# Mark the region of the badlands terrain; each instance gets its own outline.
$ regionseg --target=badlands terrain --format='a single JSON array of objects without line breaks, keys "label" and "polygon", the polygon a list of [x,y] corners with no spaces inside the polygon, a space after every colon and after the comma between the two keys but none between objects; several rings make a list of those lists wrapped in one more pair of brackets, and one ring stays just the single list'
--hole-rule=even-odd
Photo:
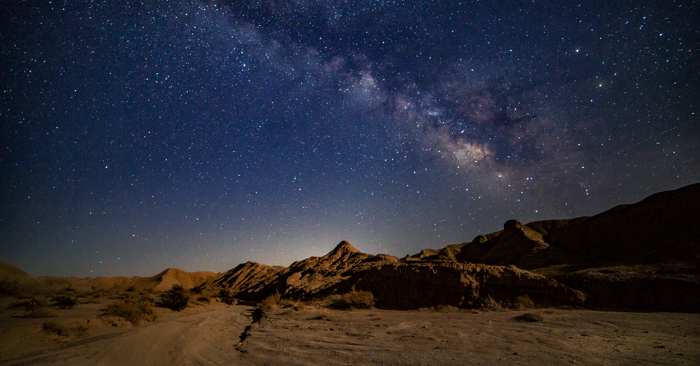
[{"label": "badlands terrain", "polygon": [[[0,264],[0,365],[113,365],[133,364],[156,365],[222,364],[262,365],[291,364],[381,364],[416,365],[479,364],[700,364],[700,183],[673,191],[657,193],[636,204],[618,206],[595,216],[523,224],[513,219],[505,223],[502,231],[477,236],[473,240],[401,257],[366,254],[344,241],[324,257],[311,257],[283,267],[247,262],[224,273],[193,272],[169,269],[151,277],[79,278],[34,277],[9,264]],[[32,298],[38,301],[34,311],[26,312]]]}]

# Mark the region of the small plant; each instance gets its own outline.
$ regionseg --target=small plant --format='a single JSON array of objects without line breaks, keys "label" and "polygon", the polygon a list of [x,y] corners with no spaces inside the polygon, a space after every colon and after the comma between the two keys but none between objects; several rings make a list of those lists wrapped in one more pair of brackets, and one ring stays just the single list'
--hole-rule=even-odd
[{"label": "small plant", "polygon": [[76,305],[77,303],[76,299],[72,297],[61,295],[62,296],[57,296],[51,299],[54,301],[54,305],[61,309],[69,309]]},{"label": "small plant", "polygon": [[540,322],[544,321],[544,317],[542,315],[533,313],[527,313],[521,315],[514,318],[516,321],[525,322]]},{"label": "small plant", "polygon": [[238,300],[235,298],[236,292],[228,289],[221,289],[217,295],[217,296],[220,300],[222,302],[228,305],[233,305],[237,304]]},{"label": "small plant", "polygon": [[189,301],[189,295],[182,285],[174,285],[173,287],[162,295],[160,306],[168,308],[175,311],[180,311],[186,308]]},{"label": "small plant", "polygon": [[135,291],[135,287],[133,285],[129,287],[125,290],[128,292],[133,292]]},{"label": "small plant", "polygon": [[62,336],[66,337],[70,335],[69,329],[65,326],[55,321],[47,321],[42,324],[42,329],[45,331],[49,333],[54,333],[60,336]]},{"label": "small plant", "polygon": [[209,304],[211,303],[211,299],[207,296],[199,296],[196,300],[197,302]]},{"label": "small plant", "polygon": [[154,301],[152,297],[148,296],[143,296],[138,299],[127,299],[115,302],[109,305],[105,311],[105,315],[111,315],[121,317],[133,324],[138,325],[142,320],[151,321],[155,320],[156,316],[153,310],[153,305]]},{"label": "small plant", "polygon": [[515,303],[515,307],[519,309],[528,308],[532,308],[536,307],[532,299],[526,294],[521,296],[516,297]]},{"label": "small plant", "polygon": [[279,303],[281,299],[281,295],[277,291],[276,293],[271,295],[264,299],[256,305],[256,309],[263,311],[266,311],[271,309]]},{"label": "small plant", "polygon": [[294,306],[297,303],[293,300],[289,299],[280,299],[278,303],[278,305],[282,307],[287,308]]},{"label": "small plant", "polygon": [[353,286],[351,291],[342,295],[337,299],[330,304],[330,308],[331,307],[338,309],[348,310],[353,309],[368,309],[373,306],[375,301],[372,293],[367,291],[356,291]]},{"label": "small plant", "polygon": [[78,325],[75,329],[75,330],[77,333],[77,338],[84,338],[89,336],[90,334],[90,329],[88,326],[84,325]]},{"label": "small plant", "polygon": [[190,289],[190,292],[194,294],[202,294],[204,289],[201,285],[200,287],[194,287]]},{"label": "small plant", "polygon": [[51,310],[51,309],[43,307],[39,307],[30,314],[27,316],[30,318],[49,318],[58,316]]}]

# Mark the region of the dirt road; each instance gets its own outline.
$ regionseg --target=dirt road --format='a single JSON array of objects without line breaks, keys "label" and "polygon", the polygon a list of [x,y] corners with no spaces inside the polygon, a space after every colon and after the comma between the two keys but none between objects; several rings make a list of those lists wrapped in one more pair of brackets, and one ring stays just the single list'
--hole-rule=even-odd
[{"label": "dirt road", "polygon": [[[467,364],[552,365],[573,364],[600,365],[638,365],[642,364],[695,365],[700,364],[700,314],[598,312],[581,310],[536,309],[530,311],[541,316],[542,321],[531,323],[518,322],[515,318],[526,311],[398,311],[376,310],[336,311],[313,305],[292,308],[276,307],[254,322],[252,307],[214,303],[177,312],[160,309],[158,321],[139,326],[112,327],[94,311],[92,321],[94,328],[89,337],[63,339],[48,335],[40,329],[44,319],[25,319],[9,314],[0,322],[0,365],[150,365],[154,366],[207,365],[440,365]],[[91,314],[89,310],[78,308],[58,317],[68,324]],[[240,343],[243,333],[246,339]]]},{"label": "dirt road", "polygon": [[240,358],[241,353],[235,349],[246,326],[251,323],[252,308],[243,306],[228,306],[220,305],[173,314],[154,323],[138,327],[117,330],[113,332],[67,343],[48,350],[27,354],[11,359],[0,361],[1,364],[16,365],[140,365],[165,366],[188,365],[234,365],[245,364]]}]

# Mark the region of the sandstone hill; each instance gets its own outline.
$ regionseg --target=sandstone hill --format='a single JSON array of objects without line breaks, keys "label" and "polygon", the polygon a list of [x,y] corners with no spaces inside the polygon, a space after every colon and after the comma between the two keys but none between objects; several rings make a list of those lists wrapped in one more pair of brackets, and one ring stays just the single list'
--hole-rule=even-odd
[{"label": "sandstone hill", "polygon": [[259,300],[276,292],[286,297],[302,299],[317,298],[348,291],[352,288],[373,292],[379,307],[391,309],[410,309],[433,306],[450,305],[461,307],[498,306],[517,306],[519,299],[526,295],[538,305],[557,306],[576,306],[585,303],[586,307],[625,310],[700,311],[700,183],[672,191],[655,194],[635,204],[618,206],[595,216],[572,219],[539,221],[524,225],[516,220],[507,221],[502,231],[478,236],[470,242],[450,245],[441,249],[426,249],[417,254],[400,259],[387,255],[373,255],[362,253],[347,242],[342,242],[331,252],[321,258],[313,257],[294,263],[287,268],[272,267],[250,262],[235,268],[211,284],[236,290],[240,299]]},{"label": "sandstone hill", "polygon": [[595,216],[564,220],[537,221],[524,225],[515,220],[506,221],[503,231],[476,237],[472,242],[452,245],[439,250],[423,251],[405,259],[425,261],[445,260],[496,265],[512,265],[551,277],[585,293],[588,307],[623,309],[680,311],[700,311],[700,183],[675,190],[655,194],[635,204],[621,205]]},{"label": "sandstone hill", "polygon": [[511,267],[494,266],[446,261],[424,262],[402,261],[390,255],[373,255],[362,253],[344,240],[334,250],[322,257],[313,257],[294,263],[287,268],[280,269],[249,262],[227,273],[226,281],[217,280],[213,284],[237,291],[239,299],[257,301],[276,292],[285,297],[299,299],[314,299],[347,292],[353,289],[373,292],[378,307],[389,309],[413,309],[451,305],[464,308],[490,306],[503,307],[518,307],[526,296],[537,304],[545,306],[582,306],[584,302],[583,294],[564,285],[551,278]]},{"label": "sandstone hill", "polygon": [[36,280],[30,275],[22,270],[12,265],[4,263],[0,263],[0,295],[15,295],[25,291],[37,285]]}]

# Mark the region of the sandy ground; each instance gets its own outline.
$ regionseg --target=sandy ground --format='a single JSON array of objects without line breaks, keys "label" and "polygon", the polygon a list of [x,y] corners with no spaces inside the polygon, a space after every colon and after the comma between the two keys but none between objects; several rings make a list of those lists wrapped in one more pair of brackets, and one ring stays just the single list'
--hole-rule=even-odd
[{"label": "sandy ground", "polygon": [[[543,316],[545,321],[528,323],[513,319],[527,311],[439,311],[329,310],[316,305],[307,305],[298,310],[276,307],[254,323],[252,306],[229,306],[219,303],[187,309],[180,313],[158,308],[158,321],[135,326],[99,316],[105,304],[81,304],[70,310],[56,310],[58,317],[47,319],[29,319],[20,317],[25,309],[3,307],[0,317],[0,365],[342,365],[348,364],[415,365],[488,365],[492,364],[525,365],[602,364],[625,365],[655,364],[664,365],[700,365],[700,314],[630,313],[543,309],[528,311]],[[61,337],[42,331],[42,323],[53,319],[70,327],[85,324],[89,329],[87,333]]]}]

